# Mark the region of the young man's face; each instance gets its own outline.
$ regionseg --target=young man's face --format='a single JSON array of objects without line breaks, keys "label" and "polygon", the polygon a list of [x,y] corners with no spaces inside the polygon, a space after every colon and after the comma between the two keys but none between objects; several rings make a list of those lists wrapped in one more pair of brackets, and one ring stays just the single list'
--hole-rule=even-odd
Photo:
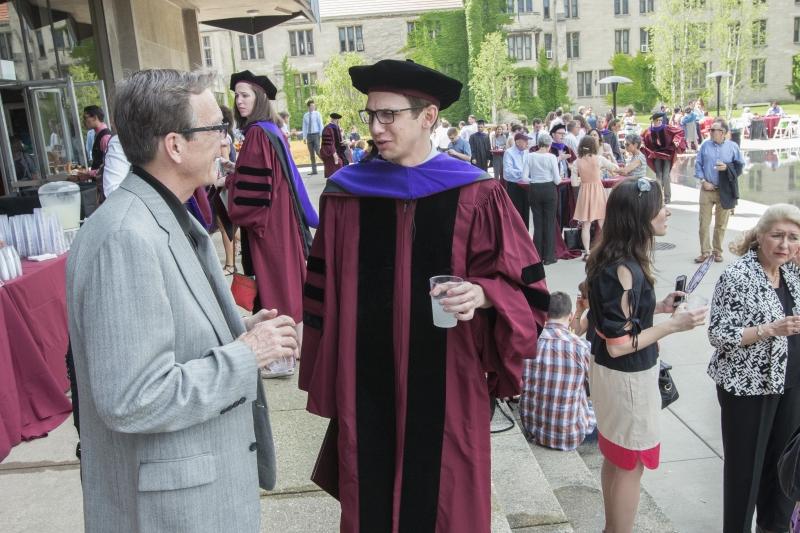
[{"label": "young man's face", "polygon": [[85,127],[88,129],[93,129],[97,126],[98,122],[97,118],[93,116],[88,114],[84,114],[83,116],[84,122]]},{"label": "young man's face", "polygon": [[430,143],[430,129],[437,118],[426,111],[432,107],[424,109],[408,110],[410,103],[406,96],[390,92],[374,91],[369,93],[366,109],[370,111],[385,110],[403,110],[395,113],[392,122],[387,124],[380,123],[377,116],[372,117],[369,127],[371,135],[381,155],[387,160],[401,164],[411,158],[422,145]]}]

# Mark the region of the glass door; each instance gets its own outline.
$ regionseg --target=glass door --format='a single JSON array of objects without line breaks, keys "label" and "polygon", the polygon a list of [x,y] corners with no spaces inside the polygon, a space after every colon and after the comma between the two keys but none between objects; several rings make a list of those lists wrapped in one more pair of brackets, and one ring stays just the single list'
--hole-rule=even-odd
[{"label": "glass door", "polygon": [[74,119],[70,118],[71,105],[67,102],[65,86],[47,87],[32,87],[27,89],[27,100],[32,112],[33,126],[33,140],[38,156],[43,178],[67,177],[73,162],[77,163],[82,150],[81,143],[75,144],[76,132],[80,132],[80,124],[76,124]]}]

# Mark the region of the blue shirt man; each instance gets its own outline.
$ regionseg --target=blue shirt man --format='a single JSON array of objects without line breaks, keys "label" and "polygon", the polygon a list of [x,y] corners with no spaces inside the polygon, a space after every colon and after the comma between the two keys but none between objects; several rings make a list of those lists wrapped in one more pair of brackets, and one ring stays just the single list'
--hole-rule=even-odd
[{"label": "blue shirt man", "polygon": [[304,113],[302,125],[302,136],[303,140],[306,140],[309,134],[320,134],[323,128],[323,122],[320,113],[315,108],[313,102],[309,107],[309,111]]},{"label": "blue shirt man", "polygon": [[[720,119],[714,121],[710,129],[710,138],[701,144],[695,164],[695,176],[702,181],[699,199],[699,234],[701,254],[695,258],[695,263],[702,263],[713,253],[715,262],[723,262],[723,257],[722,245],[730,214],[732,210],[723,208],[720,200],[719,185],[719,173],[726,170],[727,165],[735,161],[744,166],[744,160],[737,144],[724,138],[728,131],[728,125],[724,120]],[[712,209],[714,216],[713,247],[708,230],[712,220]]]},{"label": "blue shirt man", "polygon": [[453,150],[461,154],[468,156],[472,156],[471,149],[469,143],[462,138],[458,137],[452,140],[448,148]]},{"label": "blue shirt man", "polygon": [[[524,157],[528,153],[527,144],[527,138],[518,142],[515,138],[515,146],[509,149],[504,153],[503,160],[503,165],[504,179],[509,182],[513,183],[517,183],[521,181],[522,177]],[[523,140],[525,144],[523,148],[519,148]]]},{"label": "blue shirt man", "polygon": [[323,122],[320,114],[316,109],[316,105],[312,99],[307,102],[308,111],[303,115],[302,126],[302,138],[307,145],[311,162],[312,168],[310,175],[317,175],[317,163],[316,158],[320,157],[321,139],[321,134],[323,127]]},{"label": "blue shirt man", "polygon": [[695,176],[699,179],[712,184],[715,188],[719,186],[719,171],[722,167],[717,168],[717,163],[721,162],[725,164],[737,161],[744,166],[744,160],[737,144],[725,138],[726,129],[722,129],[721,125],[715,122],[711,130],[711,138],[702,143],[695,164]]}]

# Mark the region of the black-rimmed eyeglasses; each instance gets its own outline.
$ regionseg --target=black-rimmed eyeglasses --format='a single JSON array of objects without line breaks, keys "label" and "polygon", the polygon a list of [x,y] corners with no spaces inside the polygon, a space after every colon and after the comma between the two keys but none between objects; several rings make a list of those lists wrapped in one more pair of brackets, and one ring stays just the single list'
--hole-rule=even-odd
[{"label": "black-rimmed eyeglasses", "polygon": [[371,124],[373,118],[377,118],[378,122],[385,125],[393,123],[395,119],[395,115],[404,111],[423,109],[423,106],[416,106],[400,109],[385,109],[371,110],[365,109],[359,111],[359,115],[362,121],[366,124]]},{"label": "black-rimmed eyeglasses", "polygon": [[220,136],[224,136],[227,132],[229,127],[229,123],[223,121],[223,123],[215,125],[200,127],[191,128],[175,132],[182,135],[188,135],[194,133],[205,132],[210,131],[214,132],[218,132]]}]

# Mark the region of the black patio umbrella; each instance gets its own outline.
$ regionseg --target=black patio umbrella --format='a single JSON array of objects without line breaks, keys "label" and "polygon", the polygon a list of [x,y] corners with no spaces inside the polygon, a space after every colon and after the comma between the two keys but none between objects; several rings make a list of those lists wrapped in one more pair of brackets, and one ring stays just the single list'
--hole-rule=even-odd
[{"label": "black patio umbrella", "polygon": [[255,35],[298,16],[303,14],[299,12],[293,14],[285,15],[263,16],[241,17],[202,21],[203,24],[246,34]]}]

